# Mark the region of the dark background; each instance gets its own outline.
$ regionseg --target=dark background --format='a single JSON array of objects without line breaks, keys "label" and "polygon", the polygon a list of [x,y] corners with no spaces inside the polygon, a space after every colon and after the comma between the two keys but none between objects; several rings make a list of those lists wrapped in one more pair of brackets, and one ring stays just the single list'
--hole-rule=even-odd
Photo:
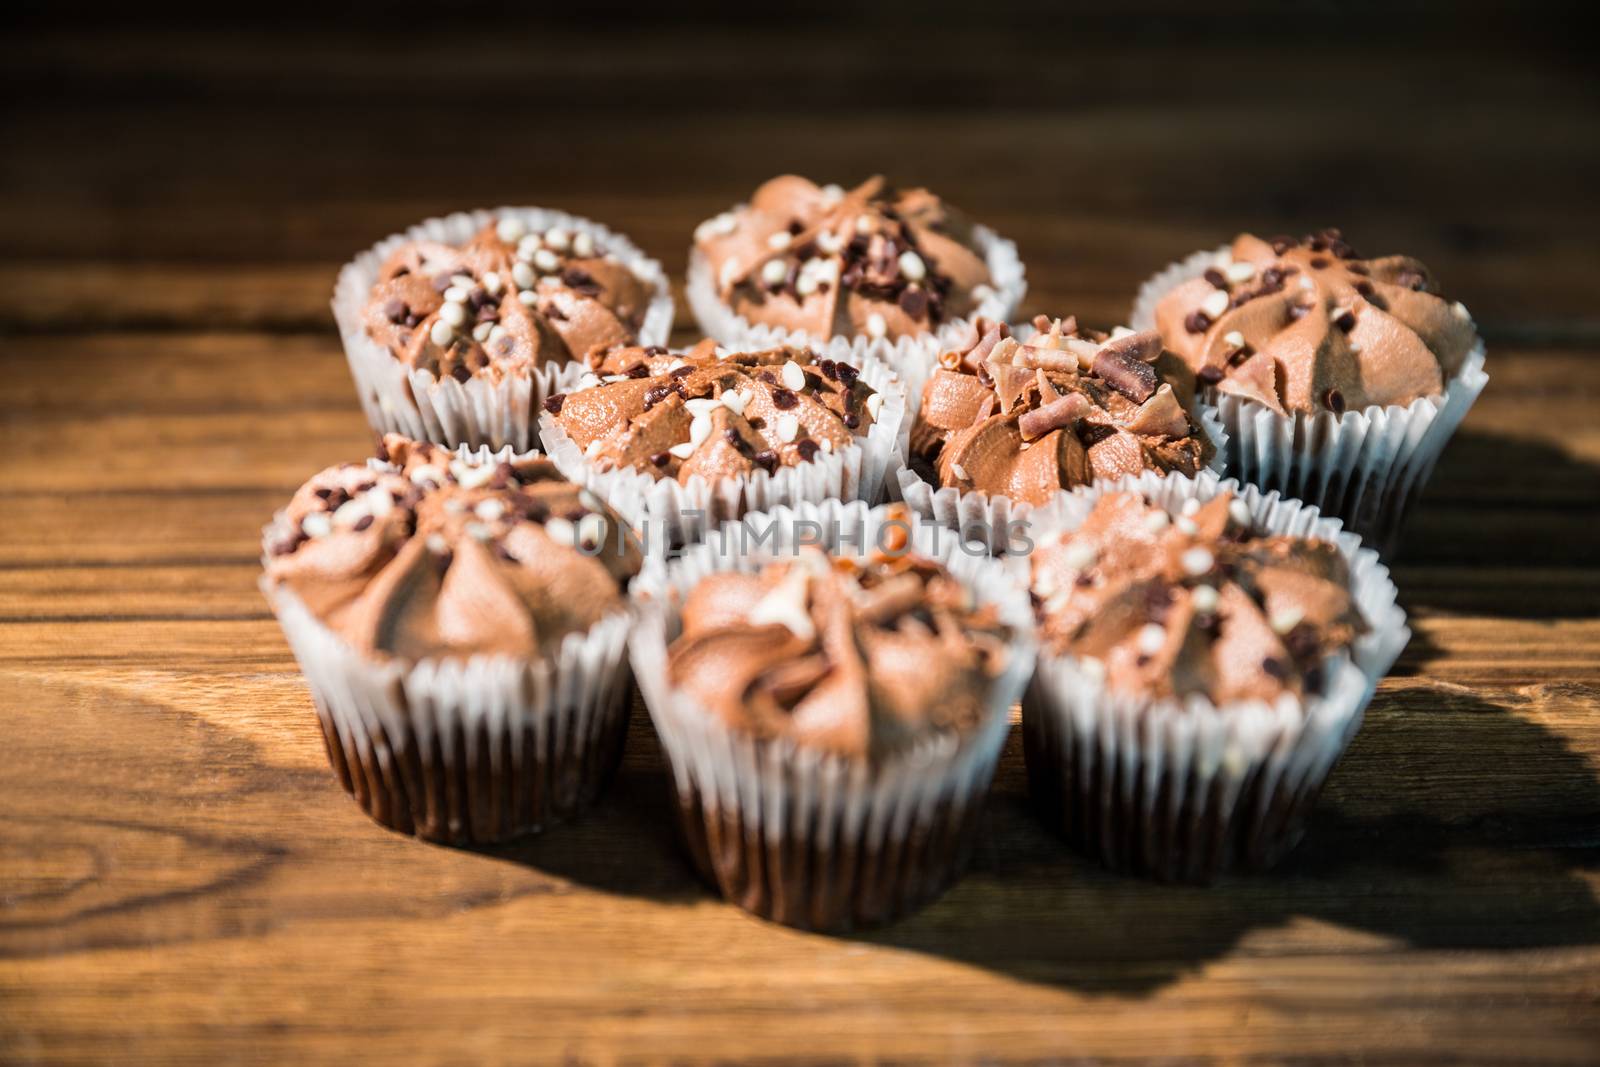
[{"label": "dark background", "polygon": [[[325,298],[335,267],[354,250],[429,213],[526,201],[588,213],[630,234],[675,273],[682,270],[690,220],[710,215],[781,170],[848,183],[878,170],[905,184],[926,184],[1018,241],[1033,281],[1034,307],[1077,312],[1104,325],[1123,314],[1137,281],[1172,258],[1247,228],[1273,232],[1339,224],[1365,252],[1410,251],[1430,262],[1495,337],[1583,340],[1600,327],[1587,274],[1599,233],[1600,119],[1590,44],[1565,5],[1496,4],[1167,2],[1135,0],[1111,4],[726,4],[683,14],[673,6],[393,4],[228,6],[197,20],[141,5],[21,5],[7,14],[0,245],[4,259],[126,267],[256,265],[260,293],[252,301],[218,270],[203,310],[218,323],[325,330]],[[136,275],[53,295],[81,322],[117,326],[194,320],[154,274],[145,285]],[[12,295],[4,301],[4,326],[41,327],[62,309]]]}]

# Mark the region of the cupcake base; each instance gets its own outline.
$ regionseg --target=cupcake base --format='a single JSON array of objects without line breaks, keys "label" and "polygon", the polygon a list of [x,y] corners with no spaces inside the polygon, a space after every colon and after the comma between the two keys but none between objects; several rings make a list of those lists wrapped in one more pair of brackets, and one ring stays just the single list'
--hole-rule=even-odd
[{"label": "cupcake base", "polygon": [[546,660],[487,657],[407,663],[364,656],[329,631],[291,592],[262,584],[312,692],[330,765],[343,787],[376,822],[396,831],[451,845],[485,845],[536,832],[571,817],[599,797],[619,762],[631,707],[632,684],[625,646],[633,616],[624,610],[603,619],[586,633],[570,635]]},{"label": "cupcake base", "polygon": [[1356,732],[1377,684],[1411,636],[1386,567],[1352,535],[1311,507],[1207,474],[1196,479],[1148,474],[1066,493],[1034,513],[1037,536],[1077,528],[1102,494],[1131,489],[1176,515],[1188,499],[1208,500],[1225,490],[1236,491],[1262,531],[1333,541],[1350,566],[1352,594],[1371,630],[1322,665],[1327,682],[1322,694],[1302,701],[1287,695],[1270,705],[1257,700],[1217,706],[1203,696],[1158,700],[1109,689],[1099,664],[1043,651],[1023,699],[1024,752],[1033,796],[1044,817],[1078,847],[1112,868],[1170,881],[1207,882],[1226,870],[1259,870],[1273,865],[1298,842],[1323,783]]},{"label": "cupcake base", "polygon": [[887,836],[871,842],[852,837],[842,813],[828,827],[812,825],[810,833],[767,839],[758,813],[752,820],[742,810],[717,807],[693,784],[675,791],[680,833],[698,874],[729,901],[758,917],[801,929],[838,932],[887,924],[911,913],[940,896],[960,875],[970,858],[982,816],[982,803],[943,802],[901,837]]},{"label": "cupcake base", "polygon": [[[671,563],[651,558],[636,588],[647,603],[630,646],[634,669],[671,769],[680,827],[696,868],[725,898],[760,917],[806,929],[837,931],[890,922],[928,903],[958,878],[972,849],[990,782],[1009,726],[1009,711],[1033,665],[1031,610],[1026,595],[994,559],[964,554],[948,532],[896,510],[830,501],[780,509],[755,518],[775,532],[759,553],[728,550],[732,537],[696,544]],[[963,736],[939,735],[879,762],[828,755],[780,740],[758,740],[734,729],[668,682],[667,648],[678,632],[677,599],[709,574],[740,570],[753,573],[766,559],[792,554],[800,544],[813,544],[816,530],[833,550],[865,553],[881,543],[890,524],[907,534],[920,554],[943,562],[982,602],[995,604],[1014,632],[1005,669],[995,678],[984,718]]]}]

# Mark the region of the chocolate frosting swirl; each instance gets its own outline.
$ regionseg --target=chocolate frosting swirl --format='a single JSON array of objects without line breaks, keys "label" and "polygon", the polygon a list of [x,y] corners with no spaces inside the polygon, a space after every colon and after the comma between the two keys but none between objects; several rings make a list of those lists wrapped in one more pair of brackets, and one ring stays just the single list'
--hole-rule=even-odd
[{"label": "chocolate frosting swirl", "polygon": [[714,217],[696,229],[696,246],[705,257],[721,298],[750,322],[805,332],[815,338],[858,334],[894,338],[927,332],[945,321],[968,314],[983,297],[991,281],[986,263],[975,247],[970,224],[926,189],[893,190],[877,175],[848,192],[835,185],[819,187],[805,178],[786,174],[762,184],[746,207]]},{"label": "chocolate frosting swirl", "polygon": [[1329,655],[1347,647],[1368,628],[1352,598],[1347,563],[1335,544],[1321,540],[1257,533],[1245,504],[1227,493],[1202,504],[1191,502],[1177,518],[1132,491],[1103,495],[1079,528],[1039,547],[1031,557],[1032,587],[1045,648],[1100,663],[1113,690],[1154,697],[1202,695],[1217,704],[1315,694],[1323,688],[1322,665]]},{"label": "chocolate frosting swirl", "polygon": [[1157,333],[1120,330],[1112,336],[1080,328],[1074,318],[1054,319],[1042,316],[1035,320],[1038,333],[1021,343],[1005,325],[978,320],[975,341],[964,349],[946,352],[924,388],[921,407],[911,437],[913,466],[940,486],[996,494],[1037,506],[1061,489],[1150,470],[1198,474],[1215,451],[1193,415],[1193,377],[1181,360],[1164,351]]},{"label": "chocolate frosting swirl", "polygon": [[266,581],[293,592],[317,618],[358,650],[407,660],[492,654],[528,657],[547,653],[568,634],[583,631],[625,605],[625,585],[639,571],[643,556],[633,532],[595,498],[564,479],[547,459],[529,458],[483,464],[460,460],[452,451],[389,434],[381,462],[328,467],[302,486],[268,532]]},{"label": "chocolate frosting swirl", "polygon": [[881,408],[882,396],[859,379],[857,369],[849,363],[820,360],[810,350],[787,348],[719,355],[715,342],[706,341],[681,356],[659,347],[614,349],[595,362],[581,389],[547,398],[545,406],[591,462],[604,469],[627,467],[685,484],[697,474],[709,482],[812,461],[820,454],[840,450],[868,432]]},{"label": "chocolate frosting swirl", "polygon": [[880,759],[938,734],[967,734],[985,718],[992,688],[1007,662],[1009,633],[992,605],[976,607],[970,593],[940,565],[910,554],[866,560],[828,557],[810,548],[794,559],[774,561],[756,574],[718,573],[698,583],[683,606],[681,636],[669,647],[668,679],[732,728],[765,740],[783,739],[803,747],[853,759]]},{"label": "chocolate frosting swirl", "polygon": [[1203,385],[1259,403],[1278,413],[1358,410],[1371,405],[1402,405],[1442,392],[1445,380],[1457,372],[1477,340],[1467,309],[1440,296],[1434,278],[1423,264],[1404,255],[1362,259],[1335,228],[1299,239],[1280,236],[1269,241],[1241,234],[1201,277],[1182,283],[1163,296],[1155,309],[1156,324],[1168,348],[1185,359]]},{"label": "chocolate frosting swirl", "polygon": [[585,233],[558,228],[529,233],[519,218],[507,217],[485,227],[462,248],[425,240],[403,244],[386,259],[365,310],[367,334],[408,365],[465,382],[478,375],[495,381],[508,374],[524,373],[541,364],[582,358],[595,348],[634,341],[643,322],[651,295],[649,287]]}]

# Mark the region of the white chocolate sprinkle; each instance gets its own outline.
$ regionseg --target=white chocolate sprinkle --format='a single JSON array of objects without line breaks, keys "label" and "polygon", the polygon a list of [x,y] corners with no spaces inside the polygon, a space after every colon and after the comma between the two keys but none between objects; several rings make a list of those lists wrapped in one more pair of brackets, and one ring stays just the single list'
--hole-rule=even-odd
[{"label": "white chocolate sprinkle", "polygon": [[393,509],[394,505],[393,497],[387,489],[380,486],[369,492],[365,497],[369,511],[377,520],[387,516]]},{"label": "white chocolate sprinkle", "polygon": [[453,285],[445,289],[443,294],[443,298],[446,302],[457,303],[463,303],[468,299],[469,293],[467,288],[457,285]]},{"label": "white chocolate sprinkle", "polygon": [[1120,325],[1113,328],[1110,338],[1112,340],[1116,340],[1124,337],[1133,335],[1135,332],[1130,327]]},{"label": "white chocolate sprinkle", "polygon": [[711,420],[708,415],[702,414],[694,417],[691,422],[689,443],[693,446],[697,446],[706,440],[711,434],[713,429]]},{"label": "white chocolate sprinkle", "polygon": [[431,552],[435,554],[443,554],[449,551],[449,543],[442,535],[435,533],[428,536],[425,541],[425,547]]},{"label": "white chocolate sprinkle", "polygon": [[1148,656],[1153,656],[1163,648],[1166,640],[1166,631],[1162,626],[1150,622],[1140,629],[1136,641],[1138,652]]},{"label": "white chocolate sprinkle", "polygon": [[1192,590],[1191,599],[1192,606],[1197,613],[1208,614],[1216,610],[1220,598],[1218,592],[1215,588],[1209,585],[1199,585]]},{"label": "white chocolate sprinkle", "polygon": [[572,522],[564,517],[555,516],[548,519],[544,525],[544,532],[553,542],[565,546],[570,546],[575,543],[577,531]]},{"label": "white chocolate sprinkle", "polygon": [[537,294],[532,289],[524,288],[518,292],[518,301],[527,306],[532,306],[537,303],[538,298]]},{"label": "white chocolate sprinkle", "polygon": [[1224,269],[1224,274],[1227,280],[1234,283],[1247,281],[1256,275],[1254,265],[1246,261],[1240,261],[1231,264]]},{"label": "white chocolate sprinkle", "polygon": [[792,235],[786,230],[781,230],[773,233],[768,237],[766,242],[769,248],[779,251],[787,249],[792,241]]},{"label": "white chocolate sprinkle", "polygon": [[1245,344],[1245,340],[1241,331],[1233,330],[1224,335],[1223,339],[1226,344],[1234,348],[1242,348]]},{"label": "white chocolate sprinkle", "polygon": [[1310,275],[1302,274],[1298,283],[1300,288],[1304,290],[1311,290],[1316,286]]},{"label": "white chocolate sprinkle", "polygon": [[517,255],[520,259],[530,260],[543,245],[541,234],[534,233],[524,237],[518,244]]},{"label": "white chocolate sprinkle", "polygon": [[455,333],[453,326],[442,317],[433,323],[429,335],[434,344],[442,347],[448,345],[454,339]]},{"label": "white chocolate sprinkle", "polygon": [[817,249],[827,255],[834,255],[842,251],[847,242],[843,235],[829,231],[824,231],[819,233],[816,239]]},{"label": "white chocolate sprinkle", "polygon": [[493,323],[488,334],[488,343],[491,345],[498,343],[501,339],[507,336],[508,332],[501,324]]},{"label": "white chocolate sprinkle", "polygon": [[501,219],[497,224],[496,228],[497,236],[506,243],[516,243],[526,231],[526,224],[519,218],[507,217]]},{"label": "white chocolate sprinkle", "polygon": [[578,384],[579,389],[591,388],[601,384],[600,378],[591,371],[583,374],[580,378]]},{"label": "white chocolate sprinkle", "polygon": [[1095,546],[1087,541],[1075,540],[1064,545],[1061,560],[1062,564],[1072,570],[1083,570],[1093,565],[1098,558],[1099,553]]},{"label": "white chocolate sprinkle", "polygon": [[1304,620],[1304,611],[1296,606],[1273,613],[1269,621],[1270,625],[1274,632],[1280,635],[1286,635]]},{"label": "white chocolate sprinkle", "polygon": [[873,393],[866,398],[865,405],[869,415],[876,421],[882,408],[883,402],[883,394]]},{"label": "white chocolate sprinkle", "polygon": [[748,401],[748,395],[741,392],[726,391],[721,396],[720,403],[736,415],[742,416]]},{"label": "white chocolate sprinkle", "polygon": [[692,416],[708,415],[722,404],[719,400],[707,397],[698,397],[686,400],[683,405]]},{"label": "white chocolate sprinkle", "polygon": [[492,296],[496,296],[500,294],[504,287],[503,280],[498,272],[491,271],[484,274],[483,281],[483,286],[485,291]]},{"label": "white chocolate sprinkle", "polygon": [[681,459],[686,459],[693,454],[696,446],[688,442],[684,442],[670,447],[668,450],[671,455]]},{"label": "white chocolate sprinkle", "polygon": [[465,322],[467,317],[465,308],[461,303],[447,302],[440,307],[438,314],[440,320],[448,323],[453,327],[461,327]]},{"label": "white chocolate sprinkle", "polygon": [[1451,309],[1452,313],[1459,319],[1463,321],[1470,321],[1471,317],[1470,313],[1464,304],[1459,301],[1452,303]]},{"label": "white chocolate sprinkle", "polygon": [[854,228],[857,234],[864,235],[871,233],[873,225],[871,218],[865,214],[861,214],[856,217],[854,223]]},{"label": "white chocolate sprinkle", "polygon": [[1191,497],[1183,503],[1180,510],[1182,515],[1191,516],[1197,513],[1201,507],[1200,501]]},{"label": "white chocolate sprinkle", "polygon": [[868,317],[866,324],[866,330],[869,336],[875,338],[881,338],[885,336],[887,331],[887,324],[881,313],[873,312]]},{"label": "white chocolate sprinkle", "polygon": [[546,231],[544,235],[544,242],[549,248],[559,251],[567,251],[572,236],[565,228],[555,227]]},{"label": "white chocolate sprinkle", "polygon": [[952,463],[950,469],[955,478],[964,482],[971,480],[965,468],[960,463]]},{"label": "white chocolate sprinkle", "polygon": [[1215,562],[1213,554],[1207,549],[1200,546],[1196,546],[1185,551],[1180,558],[1180,565],[1185,572],[1193,577],[1208,573],[1213,567]]},{"label": "white chocolate sprinkle", "polygon": [[823,437],[820,442],[821,451],[830,453],[835,449],[831,439]]},{"label": "white chocolate sprinkle", "polygon": [[1195,536],[1198,532],[1198,526],[1192,519],[1186,516],[1180,516],[1174,523],[1175,528],[1181,533],[1187,536]]},{"label": "white chocolate sprinkle", "polygon": [[542,248],[533,257],[534,266],[543,273],[552,273],[560,268],[560,260],[556,253],[547,248]]},{"label": "white chocolate sprinkle", "polygon": [[1213,320],[1220,318],[1228,309],[1230,301],[1229,295],[1225,291],[1219,290],[1214,290],[1201,302],[1201,310]]},{"label": "white chocolate sprinkle", "polygon": [[354,498],[343,502],[332,514],[332,520],[335,525],[352,525],[360,519],[370,514],[370,507],[362,498]]},{"label": "white chocolate sprinkle", "polygon": [[740,269],[739,263],[732,258],[724,261],[719,271],[719,283],[721,288],[728,288],[732,286],[739,275]]},{"label": "white chocolate sprinkle", "polygon": [[596,250],[593,238],[587,232],[581,232],[573,236],[571,247],[573,255],[582,258],[588,258],[593,256]]},{"label": "white chocolate sprinkle", "polygon": [[326,536],[332,532],[332,522],[326,512],[314,512],[305,516],[301,524],[302,531],[307,537],[314,538]]},{"label": "white chocolate sprinkle", "polygon": [[537,275],[529,264],[518,260],[512,267],[512,279],[519,289],[528,289],[534,285],[537,280]]},{"label": "white chocolate sprinkle", "polygon": [[1229,502],[1228,513],[1231,520],[1239,525],[1249,527],[1252,522],[1252,514],[1247,504],[1241,499],[1236,497]]},{"label": "white chocolate sprinkle", "polygon": [[794,391],[800,391],[805,387],[807,379],[803,369],[791,359],[783,365],[781,372],[782,381],[787,388]]},{"label": "white chocolate sprinkle", "polygon": [[487,464],[469,464],[455,459],[450,465],[450,472],[461,486],[468,489],[480,487],[493,479],[496,471],[496,466]]},{"label": "white chocolate sprinkle", "polygon": [[583,516],[579,521],[576,529],[577,543],[591,547],[600,545],[604,542],[607,532],[607,522],[603,515],[592,512]]},{"label": "white chocolate sprinkle", "polygon": [[786,413],[778,416],[776,423],[776,431],[780,441],[784,443],[791,443],[798,437],[800,426],[798,418],[794,414]]},{"label": "white chocolate sprinkle", "polygon": [[465,532],[473,539],[484,543],[492,538],[492,530],[487,526],[481,523],[475,522],[471,522],[465,525]]},{"label": "white chocolate sprinkle", "polygon": [[1146,515],[1143,521],[1143,525],[1146,531],[1152,533],[1157,533],[1165,529],[1170,523],[1170,516],[1163,510],[1157,509]]},{"label": "white chocolate sprinkle", "polygon": [[764,264],[761,270],[762,281],[769,286],[778,286],[784,282],[788,274],[788,265],[783,259],[771,259]]},{"label": "white chocolate sprinkle", "polygon": [[414,469],[409,476],[412,484],[419,486],[431,485],[437,487],[443,484],[446,476],[439,467],[431,465],[423,465]]},{"label": "white chocolate sprinkle", "polygon": [[903,276],[912,281],[919,281],[926,277],[926,266],[922,258],[913,251],[908,250],[901,253],[898,260],[900,272]]},{"label": "white chocolate sprinkle", "polygon": [[830,183],[820,188],[820,199],[823,205],[830,207],[836,204],[843,199],[845,192],[842,187],[834,183]]},{"label": "white chocolate sprinkle", "polygon": [[474,513],[481,521],[493,523],[503,517],[507,509],[505,503],[497,498],[488,498],[478,502],[474,509]]}]

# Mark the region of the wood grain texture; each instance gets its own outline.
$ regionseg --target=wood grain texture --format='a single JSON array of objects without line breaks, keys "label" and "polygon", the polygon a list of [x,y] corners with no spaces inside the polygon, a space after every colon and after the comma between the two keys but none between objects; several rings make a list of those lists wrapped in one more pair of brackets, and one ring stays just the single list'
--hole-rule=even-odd
[{"label": "wood grain texture", "polygon": [[[1556,19],[1506,7],[1355,6],[1343,20],[1318,7],[1133,1],[1069,18],[1040,2],[951,23],[905,5],[831,24],[814,15],[762,29],[716,22],[604,29],[576,14],[536,27],[503,9],[493,34],[451,23],[424,37],[363,17],[317,27],[292,6],[250,30],[28,13],[0,78],[14,104],[0,118],[0,622],[0,1063],[1192,1063],[1586,1063],[1600,1061],[1600,320],[1596,311],[1600,106]],[[1394,571],[1416,633],[1330,782],[1305,844],[1276,872],[1199,889],[1117,878],[1070,854],[1029,812],[1018,731],[1009,740],[973,871],[934,907],[884,931],[838,939],[758,923],[707,895],[675,847],[659,744],[637,708],[620,776],[598,809],[575,824],[511,847],[473,852],[426,846],[371,824],[335,786],[301,676],[255,587],[259,527],[309,473],[370,445],[326,306],[334,272],[352,251],[430,213],[515,201],[561,205],[615,225],[678,273],[694,223],[789,168],[844,180],[876,169],[930,185],[1020,242],[1033,287],[1028,306],[1113,325],[1152,269],[1239,230],[1343,225],[1362,247],[1416,251],[1476,313],[1490,339],[1492,383],[1444,457]],[[1305,39],[1331,57],[1305,78]],[[502,114],[508,96],[545,104]],[[471,56],[437,77],[439,55]]]}]

